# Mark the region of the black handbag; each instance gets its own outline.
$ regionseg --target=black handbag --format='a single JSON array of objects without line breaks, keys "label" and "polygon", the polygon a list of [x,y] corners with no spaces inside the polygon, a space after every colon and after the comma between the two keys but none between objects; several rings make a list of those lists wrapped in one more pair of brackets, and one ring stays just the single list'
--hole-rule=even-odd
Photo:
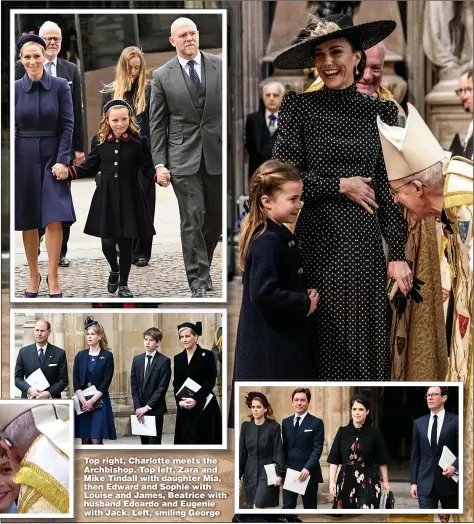
[{"label": "black handbag", "polygon": [[394,509],[395,505],[395,499],[392,491],[389,491],[389,492],[386,499],[385,505],[385,509]]},{"label": "black handbag", "polygon": [[[103,406],[103,401],[101,398],[94,403],[93,410],[102,408]],[[93,395],[89,395],[91,396],[86,396],[84,397],[86,401],[88,401],[93,398]],[[82,410],[82,405],[81,408]]]}]

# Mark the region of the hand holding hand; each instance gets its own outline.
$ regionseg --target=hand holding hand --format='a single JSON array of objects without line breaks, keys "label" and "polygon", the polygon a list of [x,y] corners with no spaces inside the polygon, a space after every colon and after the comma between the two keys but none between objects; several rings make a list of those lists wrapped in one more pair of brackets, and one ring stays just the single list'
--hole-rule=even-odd
[{"label": "hand holding hand", "polygon": [[28,390],[28,394],[33,398],[36,398],[41,392],[35,388],[34,387],[30,387]]},{"label": "hand holding hand", "polygon": [[413,275],[411,269],[405,261],[391,261],[388,266],[388,276],[395,279],[401,292],[406,296],[411,289],[413,284]]},{"label": "hand holding hand", "polygon": [[163,187],[167,187],[169,185],[171,177],[170,172],[164,167],[160,167],[156,168],[156,174],[155,172],[156,181],[159,185]]},{"label": "hand holding hand", "polygon": [[64,180],[68,178],[68,174],[69,174],[67,167],[63,164],[57,163],[52,168],[53,175],[58,179],[56,180]]},{"label": "hand holding hand", "polygon": [[44,392],[40,392],[36,397],[38,399],[47,399],[52,398],[50,393],[47,391],[42,391]]},{"label": "hand holding hand", "polygon": [[373,178],[369,177],[370,178],[356,176],[354,177],[340,179],[340,193],[346,197],[359,205],[369,213],[373,214],[373,208],[377,209],[379,207],[375,200],[375,193],[369,184]]},{"label": "hand holding hand", "polygon": [[87,412],[93,411],[94,407],[94,401],[93,403],[91,398],[90,400],[86,401],[82,404],[83,410]]}]

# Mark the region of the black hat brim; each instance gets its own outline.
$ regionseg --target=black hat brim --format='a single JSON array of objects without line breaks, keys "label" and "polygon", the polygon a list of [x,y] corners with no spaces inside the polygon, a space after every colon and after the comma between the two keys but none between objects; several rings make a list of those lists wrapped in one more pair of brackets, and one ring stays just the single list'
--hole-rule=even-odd
[{"label": "black hat brim", "polygon": [[280,69],[300,69],[313,68],[315,60],[315,47],[320,44],[334,39],[354,36],[359,38],[362,50],[367,50],[382,41],[393,32],[396,27],[396,22],[392,20],[379,20],[358,25],[338,30],[319,37],[309,38],[291,46],[276,57],[273,63],[274,67]]}]

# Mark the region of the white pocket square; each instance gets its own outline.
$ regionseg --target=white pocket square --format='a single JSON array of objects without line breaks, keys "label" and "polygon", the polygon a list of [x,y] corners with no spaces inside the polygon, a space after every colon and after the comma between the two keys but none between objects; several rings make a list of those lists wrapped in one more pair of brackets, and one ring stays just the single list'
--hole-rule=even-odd
[{"label": "white pocket square", "polygon": [[310,429],[305,429],[304,432],[311,432],[314,430]]},{"label": "white pocket square", "polygon": [[73,82],[72,81],[68,81],[68,84],[72,84]]},{"label": "white pocket square", "polygon": [[51,367],[56,366],[59,364],[49,364],[48,367]]}]

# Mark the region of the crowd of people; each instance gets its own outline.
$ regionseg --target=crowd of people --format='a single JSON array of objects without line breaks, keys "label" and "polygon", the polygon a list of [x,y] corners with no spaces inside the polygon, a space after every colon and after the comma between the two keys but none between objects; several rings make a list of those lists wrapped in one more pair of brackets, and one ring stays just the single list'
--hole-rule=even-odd
[{"label": "crowd of people", "polygon": [[[382,500],[386,501],[385,509],[390,509],[392,496],[388,473],[391,459],[381,430],[372,424],[369,399],[364,395],[357,392],[350,400],[351,419],[347,425],[339,428],[335,436],[329,437],[325,434],[323,421],[309,412],[311,390],[301,387],[294,390],[291,397],[294,413],[278,423],[275,419],[269,399],[262,392],[249,392],[244,400],[251,412],[249,420],[241,424],[239,451],[239,477],[246,505],[253,509],[278,508],[280,499],[280,489],[289,470],[297,471],[295,482],[308,482],[302,494],[303,509],[317,509],[318,484],[324,482],[320,461],[325,441],[332,442],[327,457],[329,465],[329,492],[333,499],[332,509],[380,509]],[[429,413],[414,420],[410,466],[411,477],[409,490],[413,498],[417,499],[420,509],[436,509],[440,500],[443,509],[458,509],[458,484],[453,478],[459,471],[458,416],[443,409],[448,397],[448,387],[433,386],[427,389],[425,396]],[[297,508],[298,490],[292,490],[289,482],[283,490],[282,509],[289,510]],[[451,465],[443,468],[438,465],[444,446],[448,447],[456,459]],[[269,466],[275,466],[275,479],[267,472]],[[284,521],[291,522],[296,520],[289,514]]]},{"label": "crowd of people", "polygon": [[58,276],[58,265],[67,268],[70,264],[67,254],[70,227],[76,221],[70,181],[85,177],[96,177],[97,184],[84,232],[101,239],[103,253],[111,269],[105,286],[108,292],[121,298],[133,298],[128,281],[132,263],[139,267],[147,266],[150,261],[153,241],[156,192],[155,182],[164,188],[171,183],[178,200],[183,258],[192,298],[206,298],[206,293],[214,290],[209,268],[222,231],[222,58],[199,50],[199,31],[191,19],[180,17],[170,27],[170,43],[176,50],[176,57],[153,71],[152,85],[146,82],[146,65],[143,52],[135,46],[125,48],[118,59],[114,80],[102,89],[101,120],[87,159],[84,154],[80,71],[76,65],[58,57],[62,39],[60,26],[47,20],[37,34],[23,34],[17,42],[18,61],[15,70],[15,230],[23,232],[23,241],[29,269],[29,282],[24,294],[25,298],[37,298],[42,278],[38,266],[39,244],[44,234],[49,263],[46,281],[50,298],[63,298]]},{"label": "crowd of people", "polygon": [[[172,386],[176,402],[177,416],[173,443],[189,445],[222,443],[222,427],[220,407],[213,391],[217,377],[217,364],[213,351],[202,348],[197,342],[203,331],[201,323],[184,322],[178,326],[178,335],[184,350],[174,357]],[[91,317],[86,317],[84,322],[85,336],[88,347],[75,354],[72,376],[73,390],[80,411],[75,418],[75,437],[81,440],[83,445],[103,444],[104,440],[116,440],[117,436],[111,399],[109,392],[114,375],[114,356],[110,349],[104,327]],[[130,374],[130,382],[134,412],[141,424],[145,416],[154,417],[156,436],[140,436],[142,444],[161,444],[164,416],[167,412],[166,397],[171,379],[171,360],[160,352],[163,335],[159,328],[152,327],[143,333],[144,352],[133,358]],[[17,357],[14,374],[16,387],[21,391],[22,398],[39,399],[61,398],[69,383],[66,354],[64,350],[48,342],[51,332],[51,324],[46,320],[38,320],[35,325],[35,343],[21,348]],[[43,388],[36,387],[27,381],[39,369],[49,385]],[[188,388],[187,378],[201,386],[196,392]]]}]

